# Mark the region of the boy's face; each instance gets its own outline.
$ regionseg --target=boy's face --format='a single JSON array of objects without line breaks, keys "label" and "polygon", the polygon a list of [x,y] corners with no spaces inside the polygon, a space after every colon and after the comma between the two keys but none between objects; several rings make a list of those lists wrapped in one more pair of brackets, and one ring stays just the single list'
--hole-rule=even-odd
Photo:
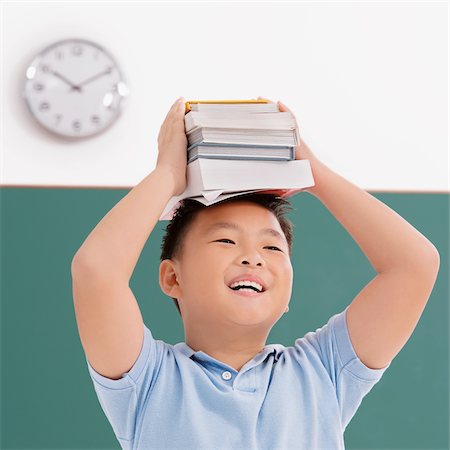
[{"label": "boy's face", "polygon": [[[286,238],[276,217],[272,212],[259,205],[244,200],[236,203],[219,204],[200,211],[191,225],[185,238],[181,260],[167,260],[161,264],[169,264],[161,273],[166,283],[163,289],[166,294],[177,299],[181,309],[185,330],[203,327],[210,332],[232,329],[232,325],[239,326],[253,326],[260,331],[268,332],[283,314],[290,300],[293,280],[293,272]],[[258,276],[265,284],[265,292],[247,297],[232,290],[229,286],[232,280],[246,274]],[[236,225],[240,229],[226,228],[211,228],[215,223],[228,222]],[[280,233],[281,238],[261,232],[268,227]]]}]

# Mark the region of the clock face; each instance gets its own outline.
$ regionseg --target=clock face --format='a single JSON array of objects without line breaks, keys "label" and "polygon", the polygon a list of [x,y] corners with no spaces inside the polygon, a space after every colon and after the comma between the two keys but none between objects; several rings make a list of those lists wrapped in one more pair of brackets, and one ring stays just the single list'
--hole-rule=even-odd
[{"label": "clock face", "polygon": [[123,103],[129,91],[117,63],[105,49],[94,43],[83,39],[69,39],[54,43],[39,53],[27,68],[24,95],[28,108],[39,124],[51,132],[67,138],[82,138],[94,135],[103,131],[111,125],[120,114]]}]

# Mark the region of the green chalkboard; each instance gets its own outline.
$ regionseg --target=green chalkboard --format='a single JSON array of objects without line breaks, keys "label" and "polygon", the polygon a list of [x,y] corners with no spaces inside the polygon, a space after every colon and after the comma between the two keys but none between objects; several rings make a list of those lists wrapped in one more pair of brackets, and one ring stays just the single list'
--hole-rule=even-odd
[{"label": "green chalkboard", "polygon": [[[129,190],[1,188],[1,388],[1,449],[100,449],[120,447],[97,399],[88,371],[78,333],[73,305],[70,265],[73,255],[93,228],[114,205],[127,194]],[[440,273],[429,301],[413,334],[379,382],[365,398],[345,433],[346,449],[448,449],[449,315],[448,251],[449,247],[449,194],[372,194],[391,207],[434,243],[441,255]],[[294,223],[294,284],[290,309],[272,329],[267,342],[292,346],[295,339],[325,324],[331,316],[343,310],[375,275],[374,269],[353,239],[319,200],[306,192],[290,199],[295,209],[289,216]],[[172,300],[161,292],[158,281],[160,245],[166,222],[159,222],[144,248],[130,284],[140,305],[144,320],[156,338],[174,344],[184,340],[183,326]]]}]

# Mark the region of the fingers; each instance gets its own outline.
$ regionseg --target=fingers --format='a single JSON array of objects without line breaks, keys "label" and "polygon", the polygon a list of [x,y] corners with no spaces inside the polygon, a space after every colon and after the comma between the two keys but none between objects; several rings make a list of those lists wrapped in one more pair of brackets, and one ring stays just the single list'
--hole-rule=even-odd
[{"label": "fingers", "polygon": [[295,145],[300,145],[300,139],[299,128],[297,120],[294,113],[283,103],[280,101],[278,101],[279,111],[282,112],[287,112],[291,113],[295,120],[296,125],[295,130],[297,144]]},{"label": "fingers", "polygon": [[[280,111],[283,112],[290,112],[295,117],[294,113],[283,103],[280,101],[277,102]],[[274,103],[274,102],[268,99],[261,96],[258,96],[257,100],[266,100],[270,103]]]},{"label": "fingers", "polygon": [[175,113],[179,113],[182,109],[184,110],[185,103],[183,97],[181,97],[175,101],[171,108],[171,112]]},{"label": "fingers", "polygon": [[172,106],[177,106],[180,102],[184,101],[184,97],[180,97],[176,99]]},{"label": "fingers", "polygon": [[[277,102],[277,103],[279,111],[282,112],[289,112],[293,115],[294,115],[292,111],[285,105],[280,101]],[[259,96],[258,95],[258,100],[268,100],[269,103],[274,103],[274,102],[266,98]]]},{"label": "fingers", "polygon": [[169,111],[169,114],[175,112],[179,112],[179,110],[183,109],[184,111],[185,101],[184,97],[179,97],[172,105]]},{"label": "fingers", "polygon": [[181,111],[183,111],[183,115],[184,117],[185,107],[185,101],[184,97],[180,97],[174,102],[169,110],[163,123],[163,124],[168,122],[172,120],[177,120],[179,119],[175,117],[181,114]]},{"label": "fingers", "polygon": [[176,116],[177,114],[181,115],[181,111],[183,111],[183,116],[184,118],[185,105],[185,101],[184,97],[179,97],[179,98],[175,100],[175,101],[170,108],[161,126],[160,133],[161,136],[161,132],[165,133],[165,128],[170,124],[179,120]]},{"label": "fingers", "polygon": [[291,113],[294,115],[290,109],[283,103],[280,101],[278,101],[280,111],[286,112],[290,112]]}]

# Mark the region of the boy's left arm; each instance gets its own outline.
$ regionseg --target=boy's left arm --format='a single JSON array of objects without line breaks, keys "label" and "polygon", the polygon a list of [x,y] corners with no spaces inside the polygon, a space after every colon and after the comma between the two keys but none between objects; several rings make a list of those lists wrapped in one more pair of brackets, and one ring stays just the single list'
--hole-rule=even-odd
[{"label": "boy's left arm", "polygon": [[[295,159],[309,159],[316,186],[305,190],[320,200],[349,233],[362,250],[378,274],[366,285],[352,301],[347,312],[347,324],[351,341],[358,357],[368,368],[377,369],[385,368],[403,347],[416,327],[434,286],[439,269],[440,259],[437,249],[428,239],[398,214],[382,202],[333,171],[320,161],[300,137],[297,123],[297,137],[300,144],[295,147]],[[288,111],[295,116],[283,103],[278,102],[279,111]]]},{"label": "boy's left arm", "polygon": [[296,159],[309,158],[316,185],[306,190],[322,202],[349,233],[362,250],[378,273],[359,293],[352,301],[347,312],[347,324],[351,340],[356,353],[361,361],[368,367],[374,369],[384,368],[398,354],[413,332],[425,307],[434,286],[439,269],[440,257],[436,247],[408,222],[382,202],[333,171],[316,158],[304,142],[300,138],[300,148],[296,147]]}]

